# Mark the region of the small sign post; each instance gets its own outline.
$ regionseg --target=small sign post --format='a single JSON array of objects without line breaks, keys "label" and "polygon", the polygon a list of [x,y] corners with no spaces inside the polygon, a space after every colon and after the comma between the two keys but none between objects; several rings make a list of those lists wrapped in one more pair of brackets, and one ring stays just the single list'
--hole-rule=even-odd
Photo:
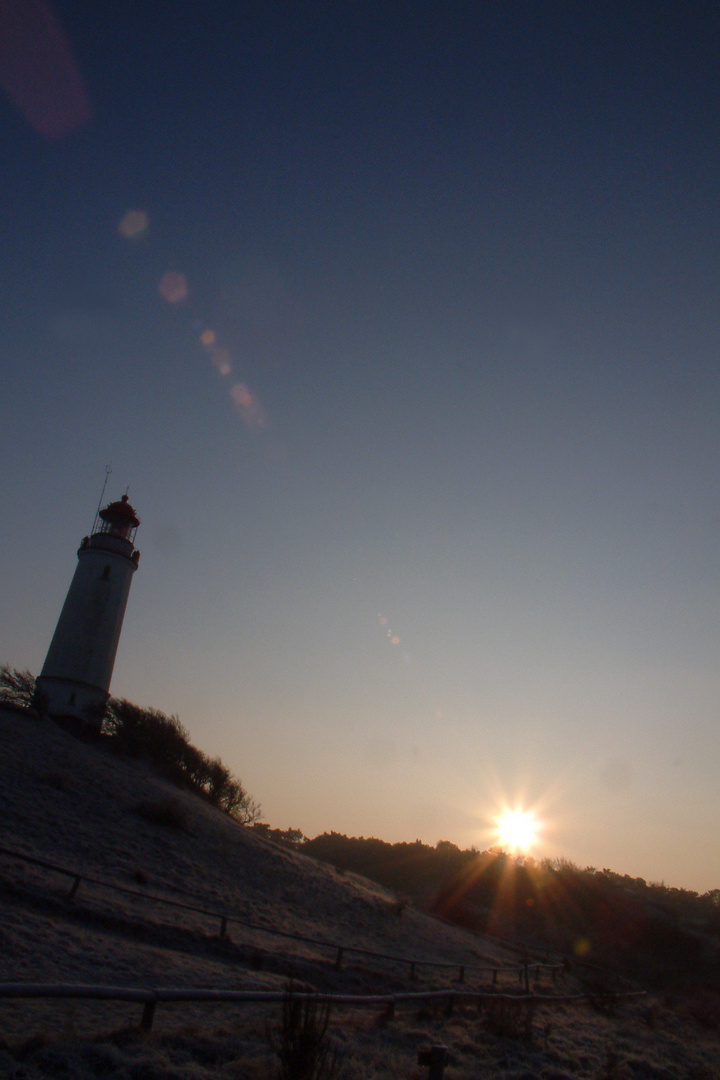
[{"label": "small sign post", "polygon": [[448,1051],[446,1047],[441,1045],[435,1045],[425,1048],[421,1048],[418,1052],[418,1066],[429,1066],[428,1080],[443,1080],[444,1069],[448,1061]]}]

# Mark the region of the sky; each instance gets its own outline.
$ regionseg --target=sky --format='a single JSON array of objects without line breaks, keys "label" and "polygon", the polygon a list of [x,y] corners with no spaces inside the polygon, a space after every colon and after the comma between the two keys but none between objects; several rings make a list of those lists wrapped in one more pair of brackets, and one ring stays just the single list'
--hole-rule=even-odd
[{"label": "sky", "polygon": [[39,673],[106,475],[106,502],[127,491],[139,517],[140,568],[134,577],[111,692],[179,716],[196,744],[237,773],[275,827],[487,848],[504,807],[536,815],[535,853],[701,891],[720,887],[719,365],[720,12],[715,4],[552,0],[129,1],[7,0],[0,7],[0,281],[4,554],[0,569],[0,661]]}]

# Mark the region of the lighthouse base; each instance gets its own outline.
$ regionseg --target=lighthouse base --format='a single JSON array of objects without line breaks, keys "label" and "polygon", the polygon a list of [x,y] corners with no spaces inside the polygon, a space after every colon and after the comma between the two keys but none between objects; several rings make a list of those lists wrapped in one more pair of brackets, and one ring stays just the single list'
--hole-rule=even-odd
[{"label": "lighthouse base", "polygon": [[42,675],[37,678],[35,704],[41,715],[47,716],[74,730],[89,734],[100,734],[109,693],[100,689],[77,681]]}]

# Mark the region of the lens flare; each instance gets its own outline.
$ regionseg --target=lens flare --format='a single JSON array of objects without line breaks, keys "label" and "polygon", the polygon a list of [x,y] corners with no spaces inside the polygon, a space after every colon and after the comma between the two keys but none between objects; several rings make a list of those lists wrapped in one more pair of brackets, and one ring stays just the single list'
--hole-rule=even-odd
[{"label": "lens flare", "polygon": [[228,376],[232,371],[232,364],[228,350],[222,347],[212,349],[212,361],[214,365],[218,370],[222,376]]},{"label": "lens flare", "polygon": [[149,215],[143,210],[134,209],[128,211],[121,220],[118,225],[118,231],[120,235],[129,240],[136,240],[147,232],[149,225]]},{"label": "lens flare", "polygon": [[[237,409],[246,428],[254,434],[266,432],[271,428],[267,414],[257,396],[245,382],[234,382],[230,387],[230,398]],[[195,315],[189,321],[195,341],[203,347],[212,363],[222,377],[232,376],[233,360],[228,348],[218,343],[218,335],[205,319]],[[158,294],[170,305],[177,307],[188,299],[190,292],[187,275],[178,270],[166,270],[159,278],[157,286]],[[125,239],[132,241],[144,235],[149,225],[149,217],[146,211],[135,208],[127,211],[119,221],[117,227],[118,234]],[[282,448],[276,440],[266,440],[267,447],[273,454],[282,454]],[[399,637],[393,642],[399,645]]]},{"label": "lens flare", "polygon": [[188,283],[185,275],[177,271],[168,271],[163,274],[158,285],[158,290],[161,296],[170,303],[174,305],[182,302],[188,297]]},{"label": "lens flare", "polygon": [[63,26],[50,4],[43,0],[4,0],[0,5],[0,86],[29,123],[42,136],[51,140],[58,140],[85,126],[92,117],[93,109],[85,82],[77,65]]},{"label": "lens flare", "polygon": [[263,430],[266,425],[266,418],[265,413],[259,401],[246,384],[242,383],[235,383],[232,387],[230,393],[232,399],[239,411],[242,419],[245,424],[252,432],[257,433]]}]

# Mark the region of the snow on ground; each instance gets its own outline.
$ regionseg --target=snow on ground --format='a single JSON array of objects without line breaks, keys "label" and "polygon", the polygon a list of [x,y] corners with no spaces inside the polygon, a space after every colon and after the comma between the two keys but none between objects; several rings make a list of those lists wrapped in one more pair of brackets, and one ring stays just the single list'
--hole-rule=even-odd
[{"label": "snow on ground", "polygon": [[[409,905],[399,915],[394,896],[381,887],[265,842],[210,806],[156,778],[140,764],[116,757],[103,747],[82,742],[53,724],[0,708],[0,845],[124,887],[327,942],[328,946],[298,942],[230,922],[228,941],[220,938],[220,920],[83,883],[73,900],[68,895],[72,879],[0,855],[0,982],[88,983],[132,987],[207,987],[282,991],[290,979],[309,988],[347,993],[389,993],[454,986],[459,966],[516,964],[517,958],[496,944],[433,919]],[[668,1080],[712,1080],[720,1041],[711,1023],[703,1028],[667,1000],[637,999],[619,1004],[606,1015],[577,1003],[536,1008],[528,1023],[523,1011],[508,1016],[465,1003],[447,1017],[443,1006],[402,1007],[391,1020],[375,1010],[335,1009],[330,1036],[340,1052],[340,1080],[428,1076],[417,1064],[417,1047],[434,1042],[448,1044],[452,1059],[445,1080],[492,1077],[545,1078],[651,1077]],[[267,1080],[278,1073],[266,1036],[266,1025],[278,1023],[278,1009],[256,1006],[159,1006],[152,1035],[137,1033],[141,1006],[62,1001],[0,1001],[0,1077],[30,1080],[55,1076],[203,1080],[219,1077]],[[454,971],[421,967],[412,983],[408,967],[345,953],[341,972],[334,968],[337,943],[410,959],[458,964]],[[148,805],[172,806],[182,829],[152,823],[138,809]],[[541,990],[577,989],[569,977],[560,988],[544,976]],[[466,987],[488,985],[488,976],[467,975]]]},{"label": "snow on ground", "polygon": [[[126,887],[333,943],[337,942],[418,959],[437,959],[460,964],[508,961],[501,949],[436,921],[408,906],[399,918],[393,895],[378,885],[334,869],[263,840],[206,803],[157,778],[139,764],[116,757],[105,748],[82,742],[53,724],[7,711],[0,713],[0,845]],[[218,919],[132,900],[82,884],[74,905],[82,910],[91,894],[94,915],[149,919],[169,933],[174,925],[204,936],[219,930]],[[70,880],[4,858],[0,863],[17,887],[40,880],[56,899],[69,890]],[[182,829],[153,824],[142,817],[137,808],[145,804],[176,804],[186,824]],[[230,925],[232,940],[287,952],[288,942]],[[111,981],[116,970],[110,957],[93,949],[87,975]],[[65,947],[51,963],[57,975],[67,962]],[[19,972],[4,963],[4,978],[15,978]]]}]

